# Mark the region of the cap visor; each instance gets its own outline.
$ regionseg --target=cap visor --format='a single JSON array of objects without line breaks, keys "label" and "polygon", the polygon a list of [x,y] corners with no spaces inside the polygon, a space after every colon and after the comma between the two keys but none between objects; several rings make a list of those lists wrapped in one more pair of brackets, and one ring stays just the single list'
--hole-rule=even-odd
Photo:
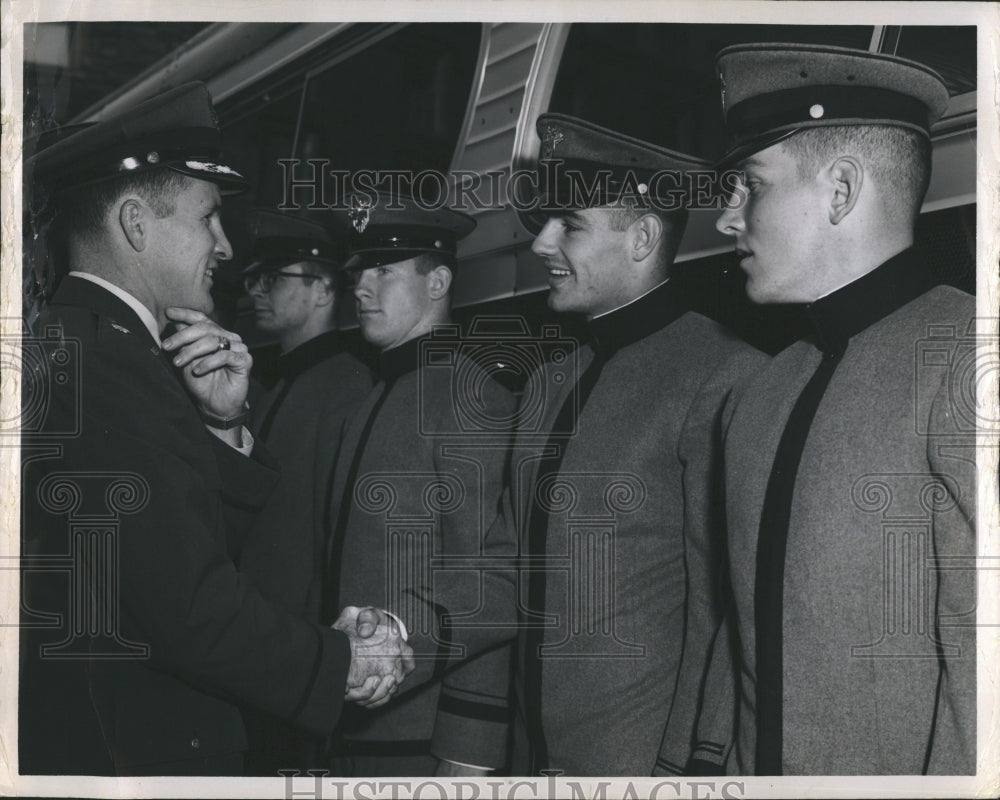
[{"label": "cap visor", "polygon": [[767,133],[730,148],[716,165],[716,170],[720,170],[734,167],[741,161],[749,156],[768,148],[790,137],[801,130],[801,127],[795,127],[791,129]]},{"label": "cap visor", "polygon": [[406,261],[432,251],[424,250],[378,249],[371,249],[357,252],[351,255],[341,268],[346,271],[360,271],[374,267]]}]

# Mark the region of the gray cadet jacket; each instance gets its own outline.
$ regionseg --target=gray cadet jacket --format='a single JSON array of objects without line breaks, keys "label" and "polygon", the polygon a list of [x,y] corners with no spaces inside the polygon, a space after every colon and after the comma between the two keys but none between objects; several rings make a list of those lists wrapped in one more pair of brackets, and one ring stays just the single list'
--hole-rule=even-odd
[{"label": "gray cadet jacket", "polygon": [[[913,251],[905,251],[863,278],[814,303],[807,309],[816,334],[785,349],[753,380],[731,412],[725,448],[729,550],[739,644],[738,736],[729,771],[752,775],[761,747],[777,747],[782,774],[965,774],[975,771],[975,505],[974,298],[955,289],[930,286]],[[786,543],[775,558],[784,558],[779,607],[762,608],[757,565],[762,506],[778,445],[797,399],[824,358],[839,358],[808,427],[798,468],[780,479],[794,482]],[[777,639],[780,674],[761,673],[758,628],[761,611],[781,620],[764,656],[774,660]],[[758,741],[758,718],[763,712],[779,722],[780,736]],[[759,695],[762,678],[781,689],[777,704]],[[705,692],[714,703],[726,692]]]},{"label": "gray cadet jacket", "polygon": [[508,726],[510,648],[501,646],[463,664],[464,651],[450,644],[446,630],[450,595],[468,598],[479,580],[474,569],[449,568],[456,560],[480,558],[487,529],[496,514],[515,403],[512,393],[489,377],[484,366],[468,356],[455,330],[447,326],[434,334],[414,339],[381,354],[376,385],[345,427],[330,492],[329,617],[346,605],[382,607],[400,617],[417,649],[417,667],[403,685],[401,694],[379,710],[348,707],[339,732],[352,755],[432,755],[461,763],[497,769],[505,763]]}]

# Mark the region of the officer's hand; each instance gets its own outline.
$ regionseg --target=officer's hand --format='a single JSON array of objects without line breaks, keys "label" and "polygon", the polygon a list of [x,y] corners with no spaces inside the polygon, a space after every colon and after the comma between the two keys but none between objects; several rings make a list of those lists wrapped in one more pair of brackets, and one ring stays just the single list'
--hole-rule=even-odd
[{"label": "officer's hand", "polygon": [[347,606],[332,627],[347,634],[351,643],[352,662],[346,688],[345,699],[366,708],[377,708],[390,700],[407,674],[415,667],[412,650],[403,640],[400,628],[391,616],[373,607],[362,608]]},{"label": "officer's hand", "polygon": [[185,308],[171,307],[165,310],[166,317],[175,323],[178,330],[163,342],[163,349],[173,354],[173,363],[182,370],[184,381],[189,391],[205,411],[220,417],[232,417],[243,411],[249,385],[250,372],[253,360],[239,335],[225,330],[201,312]]}]

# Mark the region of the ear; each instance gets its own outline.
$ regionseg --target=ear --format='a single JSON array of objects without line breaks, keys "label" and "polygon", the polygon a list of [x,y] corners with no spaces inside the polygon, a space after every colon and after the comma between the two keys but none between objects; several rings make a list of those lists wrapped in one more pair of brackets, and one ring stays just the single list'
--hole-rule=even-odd
[{"label": "ear", "polygon": [[631,225],[629,247],[633,261],[642,261],[649,257],[654,251],[664,235],[664,228],[663,221],[657,216],[653,214],[644,214]]},{"label": "ear", "polygon": [[336,298],[336,291],[333,285],[332,279],[328,277],[324,277],[314,282],[314,295],[316,300],[315,305],[318,307],[324,307],[334,303]]},{"label": "ear", "polygon": [[429,296],[434,300],[439,300],[447,296],[452,282],[452,273],[451,269],[443,265],[439,265],[430,271],[427,275],[427,281]]},{"label": "ear", "polygon": [[148,233],[146,222],[147,209],[140,201],[134,198],[128,198],[119,206],[118,221],[125,238],[137,253],[146,250]]},{"label": "ear", "polygon": [[830,167],[828,173],[832,183],[833,193],[829,210],[829,220],[834,225],[839,224],[854,208],[858,201],[864,180],[864,167],[854,156],[841,156]]}]

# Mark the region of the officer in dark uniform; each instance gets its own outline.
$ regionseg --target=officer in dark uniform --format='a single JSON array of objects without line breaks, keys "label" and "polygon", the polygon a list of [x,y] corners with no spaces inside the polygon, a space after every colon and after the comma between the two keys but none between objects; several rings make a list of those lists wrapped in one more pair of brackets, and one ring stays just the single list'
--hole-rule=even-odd
[{"label": "officer in dark uniform", "polygon": [[[257,329],[277,339],[281,352],[275,374],[268,375],[265,383],[251,383],[252,419],[249,426],[257,442],[265,444],[282,469],[273,493],[253,520],[241,549],[238,565],[265,597],[297,616],[316,622],[320,621],[320,582],[327,532],[316,515],[315,485],[326,485],[337,454],[317,437],[321,426],[339,429],[348,413],[365,398],[372,385],[370,369],[342,345],[336,326],[340,292],[337,277],[346,255],[346,231],[335,237],[327,228],[298,214],[259,208],[252,214],[249,227],[253,238],[249,264],[244,271],[244,283],[253,305]],[[251,751],[247,769],[254,774],[276,775],[278,769],[316,767],[317,739],[276,718],[248,711]]]},{"label": "officer in dark uniform", "polygon": [[[717,228],[734,238],[750,298],[760,303],[803,303],[812,330],[758,373],[730,410],[725,454],[729,547],[739,652],[738,732],[728,770],[747,774],[968,774],[976,770],[975,384],[975,345],[975,298],[950,287],[935,286],[934,272],[914,244],[914,228],[930,178],[930,127],[948,106],[948,92],[940,77],[924,65],[887,55],[816,45],[757,44],[728,48],[718,55],[724,113],[733,146],[725,161],[743,173]],[[706,688],[708,702],[727,694]]]},{"label": "officer in dark uniform", "polygon": [[[353,289],[363,337],[380,351],[376,385],[344,430],[330,494],[331,550],[328,595],[331,616],[345,606],[375,606],[394,614],[412,637],[437,629],[450,610],[442,594],[475,577],[468,572],[433,571],[430,559],[478,557],[499,497],[514,400],[510,392],[489,376],[491,366],[470,358],[449,317],[457,243],[475,227],[472,218],[449,209],[425,210],[408,197],[357,198],[347,216],[352,228],[351,255],[344,267],[357,278]],[[442,677],[451,649],[444,636],[419,660],[413,682],[422,683],[416,691],[403,694],[383,708],[353,708],[343,719],[333,770],[348,775],[427,775],[439,771],[479,775],[504,764],[507,729],[509,654],[505,648],[488,653]]]},{"label": "officer in dark uniform", "polygon": [[[339,717],[347,685],[362,684],[369,674],[403,676],[405,649],[401,642],[373,637],[365,642],[292,615],[265,600],[234,565],[230,532],[265,499],[278,476],[272,460],[245,429],[250,358],[240,338],[210,321],[212,273],[232,253],[219,219],[222,192],[245,188],[243,177],[222,160],[214,110],[204,85],[189,83],[76,133],[40,152],[32,165],[36,190],[52,196],[71,267],[38,326],[40,358],[27,364],[25,382],[44,403],[30,407],[24,438],[24,631],[19,710],[21,769],[44,773],[101,771],[107,764],[76,759],[73,750],[101,735],[118,774],[240,774],[247,740],[236,701],[251,703],[317,734],[329,733]],[[86,711],[87,673],[96,716]]]}]

